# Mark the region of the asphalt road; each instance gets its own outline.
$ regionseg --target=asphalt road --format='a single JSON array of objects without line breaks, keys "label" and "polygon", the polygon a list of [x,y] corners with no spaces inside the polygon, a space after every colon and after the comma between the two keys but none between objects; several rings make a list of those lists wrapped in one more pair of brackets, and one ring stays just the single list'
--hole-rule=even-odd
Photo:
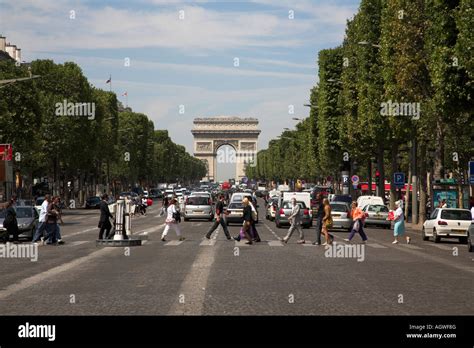
[{"label": "asphalt road", "polygon": [[[32,262],[28,259],[0,258],[0,315],[181,315],[456,315],[473,315],[472,291],[474,287],[474,253],[467,252],[467,247],[455,241],[444,240],[439,244],[422,241],[418,232],[409,231],[413,244],[391,244],[393,231],[382,229],[367,229],[369,241],[363,250],[363,260],[352,257],[328,257],[324,247],[310,245],[314,237],[314,229],[305,229],[307,244],[298,246],[295,234],[285,246],[279,240],[288,230],[275,228],[275,223],[261,219],[258,228],[263,241],[252,246],[226,240],[221,228],[210,242],[203,238],[211,223],[207,221],[182,222],[180,226],[187,240],[179,243],[172,229],[165,243],[159,237],[164,227],[164,218],[159,216],[159,207],[157,203],[149,209],[147,216],[134,218],[132,222],[134,234],[148,234],[148,239],[144,245],[127,249],[120,247],[96,247],[98,210],[66,211],[61,231],[66,244],[59,246],[39,246],[38,262]],[[334,232],[336,243],[343,246],[348,232]],[[237,235],[239,227],[231,224],[230,230],[233,235]],[[357,235],[354,239],[355,244],[360,240]]]}]

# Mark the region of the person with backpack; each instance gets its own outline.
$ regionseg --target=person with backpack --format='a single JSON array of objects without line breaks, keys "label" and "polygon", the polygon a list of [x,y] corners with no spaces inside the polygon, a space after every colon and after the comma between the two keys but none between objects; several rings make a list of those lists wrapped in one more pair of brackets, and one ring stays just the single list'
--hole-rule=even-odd
[{"label": "person with backpack", "polygon": [[178,224],[181,220],[180,213],[178,209],[177,211],[176,204],[177,202],[175,198],[171,199],[171,200],[167,209],[167,217],[165,221],[166,225],[163,232],[161,237],[161,241],[166,241],[165,237],[166,237],[170,229],[172,226],[176,233],[179,240],[180,241],[182,241],[186,239],[181,235],[181,231],[178,225]]}]

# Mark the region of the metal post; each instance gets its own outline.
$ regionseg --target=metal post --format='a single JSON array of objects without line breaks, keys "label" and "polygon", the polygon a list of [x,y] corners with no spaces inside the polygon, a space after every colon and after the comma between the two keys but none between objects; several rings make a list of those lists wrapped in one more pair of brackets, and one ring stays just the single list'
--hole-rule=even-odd
[{"label": "metal post", "polygon": [[115,229],[114,240],[123,240],[123,231],[125,227],[123,223],[124,213],[124,209],[125,201],[123,200],[118,200],[116,206],[115,225]]}]

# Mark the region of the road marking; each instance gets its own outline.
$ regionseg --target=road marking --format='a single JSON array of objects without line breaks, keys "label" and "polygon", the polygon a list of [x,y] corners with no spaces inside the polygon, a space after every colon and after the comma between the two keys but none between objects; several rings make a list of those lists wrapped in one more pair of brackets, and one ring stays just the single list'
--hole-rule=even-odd
[{"label": "road marking", "polygon": [[207,240],[208,239],[204,240],[198,245],[203,246],[214,246],[216,244],[216,240],[215,239]]},{"label": "road marking", "polygon": [[75,232],[68,234],[63,234],[63,237],[70,237],[82,234],[96,230],[99,230],[98,227],[95,227],[84,230]]},{"label": "road marking", "polygon": [[198,227],[202,225],[202,223],[198,223],[194,225],[194,226]]},{"label": "road marking", "polygon": [[417,250],[421,250],[424,249],[417,246],[409,244],[399,244],[402,246],[410,249]]},{"label": "road marking", "polygon": [[168,242],[164,245],[167,246],[177,246],[183,243],[183,241],[175,240],[173,240]]},{"label": "road marking", "polygon": [[432,243],[428,243],[424,245],[429,245],[437,248],[442,250],[449,251],[453,251],[453,247],[449,247],[445,245],[441,245]]},{"label": "road marking", "polygon": [[272,247],[273,246],[283,246],[283,243],[280,241],[270,241],[269,240],[268,245]]},{"label": "road marking", "polygon": [[248,244],[244,244],[248,241],[245,239],[241,239],[241,241],[235,241],[235,246],[238,247],[247,247],[251,246]]},{"label": "road marking", "polygon": [[[206,296],[206,289],[209,277],[214,261],[217,248],[201,248],[189,271],[180,287],[179,291],[177,292],[175,300],[168,313],[170,315],[201,315],[203,311],[204,303]],[[182,298],[183,303],[180,302]]]},{"label": "road marking", "polygon": [[264,223],[263,225],[271,232],[278,241],[282,240],[281,239],[269,226]]},{"label": "road marking", "polygon": [[367,243],[366,245],[371,247],[374,248],[387,248],[386,246],[376,243]]},{"label": "road marking", "polygon": [[93,241],[73,241],[71,242],[65,243],[65,246],[75,246],[87,243],[91,243]]},{"label": "road marking", "polygon": [[115,251],[120,250],[117,248],[104,248],[93,252],[87,255],[48,270],[37,274],[33,276],[23,279],[17,283],[10,285],[3,290],[0,290],[0,301],[14,294],[55,276],[64,272],[69,271],[74,268],[86,262],[90,262],[95,259],[100,258]]}]

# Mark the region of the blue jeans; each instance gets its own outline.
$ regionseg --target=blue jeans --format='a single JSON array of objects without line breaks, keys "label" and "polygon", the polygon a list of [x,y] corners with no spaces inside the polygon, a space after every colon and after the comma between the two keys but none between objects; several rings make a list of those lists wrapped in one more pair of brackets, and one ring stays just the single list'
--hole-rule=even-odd
[{"label": "blue jeans", "polygon": [[41,237],[42,237],[45,230],[46,224],[45,222],[39,222],[32,241],[35,242],[39,241]]},{"label": "blue jeans", "polygon": [[57,241],[56,237],[59,232],[58,231],[58,227],[56,223],[47,223],[46,226],[46,235],[45,240],[47,240],[47,244],[56,243]]}]

